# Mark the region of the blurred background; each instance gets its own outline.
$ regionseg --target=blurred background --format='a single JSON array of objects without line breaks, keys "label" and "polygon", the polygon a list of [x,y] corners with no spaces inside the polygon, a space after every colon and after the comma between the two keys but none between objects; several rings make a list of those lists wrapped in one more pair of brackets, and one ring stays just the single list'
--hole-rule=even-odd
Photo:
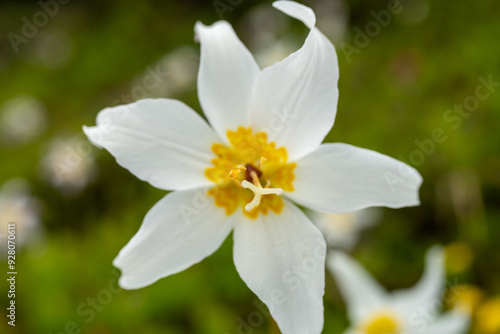
[{"label": "blurred background", "polygon": [[[208,25],[220,19],[228,20],[263,68],[282,59],[302,45],[308,29],[272,8],[271,1],[228,0],[202,1],[118,1],[2,1],[0,5],[0,246],[5,247],[8,222],[17,222],[17,250],[16,333],[145,333],[278,333],[264,306],[240,279],[233,265],[231,236],[214,255],[187,270],[139,290],[122,292],[115,284],[120,272],[112,267],[112,259],[137,231],[145,214],[165,193],[143,182],[118,165],[110,154],[91,146],[81,131],[82,125],[94,125],[97,112],[104,108],[148,97],[167,97],[179,99],[201,112],[195,89],[200,47],[194,41],[193,25],[199,20]],[[407,162],[419,170],[424,179],[419,207],[394,210],[384,208],[320,220],[332,248],[349,250],[388,290],[412,286],[422,273],[425,250],[436,243],[447,246],[448,287],[468,287],[458,296],[447,301],[467,300],[473,307],[473,333],[500,334],[500,43],[500,1],[459,1],[401,0],[399,13],[393,13],[384,21],[379,12],[389,10],[387,1],[359,0],[304,0],[318,15],[318,28],[336,45],[340,66],[340,98],[335,126],[325,141],[342,142],[372,149]],[[332,278],[328,275],[325,298],[325,333],[341,333],[348,325],[343,304]],[[3,305],[0,311],[0,333],[10,333]],[[0,302],[6,306],[8,302],[5,280],[1,284]],[[8,272],[5,248],[0,255],[2,271]]]}]

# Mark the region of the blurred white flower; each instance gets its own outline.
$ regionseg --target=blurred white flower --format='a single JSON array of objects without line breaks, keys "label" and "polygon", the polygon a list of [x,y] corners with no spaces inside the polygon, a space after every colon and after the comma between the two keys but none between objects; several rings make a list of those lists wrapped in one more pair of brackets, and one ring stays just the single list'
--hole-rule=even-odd
[{"label": "blurred white flower", "polygon": [[185,90],[192,87],[196,80],[199,62],[198,56],[199,56],[198,52],[192,47],[186,46],[176,49],[165,56],[158,63],[163,70],[168,74],[169,84],[169,88],[175,92],[178,90]]},{"label": "blurred white flower", "polygon": [[469,316],[461,307],[441,314],[443,305],[442,298],[445,291],[445,275],[444,252],[441,247],[433,247],[427,252],[425,272],[419,282],[413,288],[388,292],[357,262],[345,253],[335,252],[328,258],[327,263],[329,270],[333,274],[339,290],[345,301],[351,326],[345,333],[356,334],[465,334],[469,326]]},{"label": "blurred white flower", "polygon": [[26,95],[22,95],[7,101],[0,107],[0,120],[1,138],[4,142],[17,144],[29,142],[43,133],[47,126],[47,119],[46,121],[47,112],[45,106],[38,100],[33,97]]},{"label": "blurred white flower", "polygon": [[71,194],[77,193],[87,186],[95,175],[97,171],[92,145],[86,140],[79,137],[61,138],[53,139],[48,145],[44,151],[40,166],[43,178],[54,187],[64,193]]},{"label": "blurred white flower", "polygon": [[32,57],[32,61],[36,63],[40,63],[51,69],[57,69],[64,68],[69,62],[73,49],[73,42],[70,36],[62,30],[53,31],[47,30],[43,30],[37,35],[36,42],[32,44],[33,50],[30,54]]},{"label": "blurred white flower", "polygon": [[379,222],[382,213],[380,208],[373,207],[351,212],[337,214],[333,213],[323,213],[307,210],[306,213],[324,235],[328,245],[334,248],[339,248],[348,251],[352,250],[356,244],[362,232]]},{"label": "blurred white flower", "polygon": [[318,15],[318,25],[329,39],[334,43],[342,41],[345,37],[348,26],[349,14],[348,6],[344,0],[314,0],[314,4],[317,9]]},{"label": "blurred white flower", "polygon": [[[11,179],[4,183],[0,189],[0,245],[4,246],[6,244],[8,231],[7,225],[11,223],[15,223],[16,227],[15,239],[16,247],[22,247],[41,240],[44,234],[40,219],[40,201],[31,195],[28,182],[21,179]],[[2,251],[2,256],[7,253]]]},{"label": "blurred white flower", "polygon": [[[340,143],[321,144],[335,122],[338,94],[338,63],[334,45],[315,27],[316,17],[311,9],[292,1],[276,1],[273,5],[282,12],[303,22],[310,30],[304,45],[281,62],[262,70],[227,22],[219,21],[208,27],[198,22],[194,29],[201,44],[201,56],[198,77],[198,97],[211,127],[193,110],[179,101],[168,99],[145,99],[132,104],[104,109],[97,115],[96,126],[84,128],[85,133],[94,144],[107,150],[116,157],[118,163],[157,188],[174,191],[163,198],[148,212],[139,231],[121,251],[113,263],[123,272],[119,284],[126,289],[142,288],[162,278],[182,271],[213,253],[234,229],[234,260],[238,273],[253,292],[264,302],[283,333],[320,333],[323,325],[324,264],[326,253],[326,244],[321,233],[292,201],[318,211],[333,212],[348,212],[372,206],[397,207],[419,205],[418,192],[422,179],[417,171],[401,162],[376,152]],[[387,175],[401,175],[402,170],[404,176],[389,184]]]},{"label": "blurred white flower", "polygon": [[174,50],[163,57],[157,62],[147,68],[145,72],[136,77],[132,82],[131,95],[131,99],[135,101],[146,97],[152,98],[164,96],[169,96],[179,94],[191,88],[195,82],[199,64],[199,55],[194,48],[186,46]]},{"label": "blurred white flower", "polygon": [[286,30],[289,25],[289,18],[279,14],[281,14],[266,4],[255,7],[249,11],[242,20],[243,24],[243,32],[248,42],[249,48],[258,51],[267,49],[276,43],[276,37]]},{"label": "blurred white flower", "polygon": [[260,50],[255,53],[255,58],[258,64],[263,68],[268,67],[284,59],[289,55],[296,50],[296,43],[292,40],[288,38],[284,38],[279,40],[275,41],[268,46]]}]

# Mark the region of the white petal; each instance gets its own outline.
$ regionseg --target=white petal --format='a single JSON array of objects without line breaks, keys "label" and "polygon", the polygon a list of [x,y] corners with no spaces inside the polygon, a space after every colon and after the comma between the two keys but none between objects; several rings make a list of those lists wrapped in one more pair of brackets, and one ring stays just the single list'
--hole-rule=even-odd
[{"label": "white petal", "polygon": [[431,310],[436,307],[436,303],[440,303],[445,287],[445,278],[444,253],[442,247],[434,246],[426,253],[426,264],[424,273],[418,283],[411,288],[403,290],[398,290],[391,293],[394,306],[403,313],[408,315],[423,309]]},{"label": "white petal", "polygon": [[141,227],[137,233],[121,251],[112,264],[123,271],[119,282],[121,287],[128,289],[137,289],[151,284],[159,279],[182,271],[205,258],[218,249],[232,229],[236,215],[226,216],[225,211],[216,207],[213,198],[209,197],[203,189],[197,189],[170,193],[153,206],[147,214]]},{"label": "white petal", "polygon": [[249,104],[252,86],[255,78],[260,70],[253,57],[236,35],[231,25],[224,21],[219,21],[208,27],[198,22],[195,27],[196,35],[201,44],[201,55],[198,79],[198,92],[200,103],[206,116],[221,138],[227,141],[227,130],[235,130],[240,126],[250,126]]},{"label": "white petal", "polygon": [[285,200],[285,207],[279,215],[271,212],[267,215],[261,215],[255,220],[245,219],[236,223],[234,233],[234,260],[237,270],[250,289],[266,304],[282,332],[286,334],[295,333],[299,334],[320,333],[323,325],[324,264],[326,251],[325,242],[320,232],[296,206]]},{"label": "white petal", "polygon": [[130,104],[104,109],[97,115],[97,127],[82,127],[90,141],[98,146],[107,149],[116,159],[118,163],[142,180],[146,181],[158,188],[167,190],[176,189],[187,189],[212,185],[211,181],[204,175],[204,169],[211,167],[211,161],[214,157],[210,150],[212,144],[221,141],[200,116],[182,102],[168,99],[146,99]]},{"label": "white petal", "polygon": [[416,334],[420,333],[431,334],[467,334],[470,324],[470,320],[469,316],[465,313],[458,311],[451,311],[446,313],[441,316],[435,321],[429,324],[425,330],[418,330],[418,328],[414,328],[411,333],[415,333]]},{"label": "white petal", "polygon": [[299,19],[312,28],[302,48],[285,59],[263,70],[257,77],[254,84],[251,104],[252,124],[257,131],[267,131],[269,140],[276,142],[278,147],[283,146],[287,148],[289,159],[294,160],[300,158],[318,147],[333,125],[335,119],[338,96],[337,84],[339,75],[338,61],[334,46],[317,28],[313,27],[315,19],[314,14],[310,8],[291,1],[279,1],[273,5],[287,14]]},{"label": "white petal", "polygon": [[316,18],[314,13],[312,9],[308,7],[294,1],[276,1],[273,3],[273,7],[274,7],[286,14],[303,22],[308,28],[312,29],[316,22]]},{"label": "white petal", "polygon": [[288,197],[300,204],[317,211],[337,213],[354,211],[372,206],[385,206],[393,208],[399,208],[405,206],[419,205],[418,190],[422,181],[420,174],[413,168],[399,161],[379,153],[345,144],[336,143],[322,145],[315,151],[299,160],[295,169],[294,192],[287,193]]},{"label": "white petal", "polygon": [[360,322],[373,311],[383,307],[387,301],[387,294],[385,290],[359,263],[343,252],[337,251],[327,258],[327,266],[330,272],[333,276],[336,282],[339,292],[343,297],[348,309],[349,318],[353,324]]}]

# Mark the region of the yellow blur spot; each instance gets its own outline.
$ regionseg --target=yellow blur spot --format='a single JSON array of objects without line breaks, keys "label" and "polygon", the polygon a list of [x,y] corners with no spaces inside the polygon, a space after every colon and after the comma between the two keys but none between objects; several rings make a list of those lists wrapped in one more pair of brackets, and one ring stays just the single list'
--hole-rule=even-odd
[{"label": "yellow blur spot", "polygon": [[362,332],[366,334],[401,334],[401,326],[399,321],[396,316],[391,313],[379,313],[368,320],[362,327]]},{"label": "yellow blur spot", "polygon": [[471,285],[456,285],[447,291],[445,300],[447,303],[448,308],[453,309],[455,308],[461,310],[461,311],[471,315],[476,311],[478,307],[485,298],[485,293],[479,288],[475,286]]},{"label": "yellow blur spot", "polygon": [[450,274],[458,274],[463,272],[469,269],[474,259],[474,254],[469,245],[463,242],[456,242],[446,246],[446,265],[447,269]]},{"label": "yellow blur spot", "polygon": [[476,327],[480,333],[487,334],[496,334],[500,333],[500,297],[495,297],[488,300],[481,305],[477,310],[475,319]]},{"label": "yellow blur spot", "polygon": [[251,128],[240,127],[235,131],[228,131],[227,135],[230,145],[214,144],[211,148],[216,157],[211,161],[214,166],[205,170],[205,176],[217,185],[208,191],[208,195],[214,198],[217,206],[224,208],[227,215],[234,213],[240,206],[246,216],[253,219],[257,218],[259,213],[268,214],[269,210],[279,214],[282,210],[284,205],[282,198],[277,195],[267,195],[262,197],[259,205],[249,212],[245,210],[245,205],[251,202],[254,197],[252,190],[242,188],[241,184],[247,177],[245,166],[250,165],[262,173],[259,182],[270,188],[280,188],[284,191],[293,192],[294,169],[297,163],[287,163],[288,158],[286,149],[282,147],[277,148],[274,142],[268,142],[266,133],[260,131],[254,135]]}]

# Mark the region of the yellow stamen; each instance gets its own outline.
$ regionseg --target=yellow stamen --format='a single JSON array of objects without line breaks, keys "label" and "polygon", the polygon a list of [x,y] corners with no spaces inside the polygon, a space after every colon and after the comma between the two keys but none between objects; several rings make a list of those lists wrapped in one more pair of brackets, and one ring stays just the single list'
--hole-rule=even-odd
[{"label": "yellow stamen", "polygon": [[241,173],[241,170],[239,169],[232,169],[229,173],[229,174],[231,178],[231,179],[235,180],[237,176]]},{"label": "yellow stamen", "polygon": [[[280,196],[264,196],[267,190],[274,194],[285,192],[293,192],[294,171],[296,163],[287,163],[287,150],[283,147],[276,147],[276,143],[268,142],[266,132],[253,133],[251,128],[238,127],[235,131],[227,131],[228,145],[218,144],[213,144],[211,148],[214,154],[211,167],[205,170],[206,177],[215,183],[214,187],[208,191],[208,195],[214,198],[217,206],[225,209],[227,215],[231,215],[239,206],[247,218],[256,219],[260,213],[266,215],[271,211],[279,215],[285,204]],[[242,183],[248,183],[255,187],[255,191],[248,186],[245,188]],[[246,207],[253,210],[249,212]]]}]

